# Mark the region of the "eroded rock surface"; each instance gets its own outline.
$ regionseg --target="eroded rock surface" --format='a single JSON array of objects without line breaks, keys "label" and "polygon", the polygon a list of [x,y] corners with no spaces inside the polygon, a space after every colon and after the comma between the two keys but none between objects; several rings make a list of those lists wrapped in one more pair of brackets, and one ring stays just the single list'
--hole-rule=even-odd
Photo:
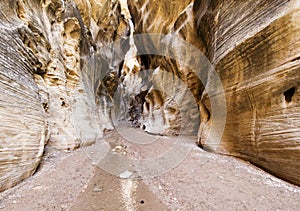
[{"label": "eroded rock surface", "polygon": [[[130,7],[133,14],[136,29],[139,33],[148,32],[166,33],[171,36],[177,35],[194,44],[208,57],[219,75],[223,85],[226,98],[227,118],[223,136],[215,151],[221,153],[237,156],[250,161],[280,177],[299,184],[299,157],[299,96],[298,92],[299,80],[299,13],[299,1],[276,1],[268,2],[256,0],[258,1],[207,1],[181,2],[173,1],[166,3],[161,1],[138,3],[131,1]],[[196,97],[199,106],[201,123],[199,130],[199,144],[205,148],[213,148],[206,141],[212,124],[211,115],[213,115],[207,93],[203,92],[203,85],[214,92],[214,98],[218,98],[219,90],[214,90],[215,85],[208,77],[208,81],[194,83],[198,88],[190,87]],[[158,67],[172,71],[177,75],[183,75],[188,72],[176,62],[151,56],[149,63],[151,67]],[[151,102],[153,108],[160,104],[163,94],[158,93]],[[166,116],[163,111],[160,116]],[[192,24],[188,24],[191,19]]]},{"label": "eroded rock surface", "polygon": [[[92,143],[101,136],[103,128],[99,119],[101,107],[94,98],[98,89],[101,69],[105,64],[95,64],[94,59],[86,59],[85,62],[92,64],[92,68],[87,69],[88,65],[84,65],[82,58],[91,58],[94,51],[96,41],[92,39],[91,31],[98,31],[95,25],[88,31],[89,23],[98,22],[104,24],[102,20],[104,14],[97,10],[93,15],[81,16],[79,12],[84,13],[82,5],[77,5],[72,1],[15,1],[1,1],[1,24],[0,28],[1,38],[0,46],[1,50],[0,68],[1,74],[1,134],[1,151],[0,191],[33,174],[38,165],[46,143],[51,147],[64,150],[76,148],[80,146]],[[113,13],[114,7],[110,8],[112,2],[104,2],[108,8],[93,2],[107,13]],[[89,21],[88,17],[94,21]]]},{"label": "eroded rock surface", "polygon": [[[300,53],[300,6],[297,0],[287,1],[230,1],[188,0],[180,1],[82,0],[69,0],[65,1],[51,0],[5,0],[0,2],[0,90],[0,115],[2,120],[0,124],[0,190],[6,189],[32,174],[38,165],[46,145],[61,150],[74,149],[81,146],[90,144],[102,136],[103,130],[110,129],[121,120],[131,121],[132,125],[143,128],[146,132],[164,135],[199,134],[199,144],[205,148],[212,148],[206,140],[212,125],[211,101],[205,90],[214,90],[214,85],[200,59],[184,51],[176,50],[176,37],[194,46],[207,57],[219,75],[223,86],[226,99],[227,117],[223,136],[215,151],[239,157],[248,160],[272,173],[293,183],[300,184],[300,157],[299,153],[300,141],[299,59]],[[167,42],[173,45],[174,58],[162,55],[139,55],[140,47],[134,36],[143,33],[164,34]],[[160,43],[143,44],[143,50],[160,49]],[[195,73],[192,67],[200,62],[199,69],[202,80]],[[216,90],[211,97],[216,98],[221,94]],[[193,66],[186,66],[183,59]],[[124,58],[117,58],[119,52]],[[165,87],[160,91],[156,87]]]},{"label": "eroded rock surface", "polygon": [[[267,3],[260,1],[251,2],[251,7],[247,1],[235,2],[213,4],[207,9],[218,15],[214,17],[208,15],[204,16],[203,23],[200,29],[208,31],[210,35],[205,35],[209,48],[208,53],[210,58],[221,78],[227,101],[227,120],[221,143],[217,151],[246,159],[274,174],[299,185],[300,166],[299,139],[300,126],[299,89],[300,66],[299,57],[300,30],[299,26],[299,1],[274,1]],[[203,95],[203,101],[209,108],[209,98]],[[205,145],[205,134],[201,140]],[[234,13],[237,18],[232,18]],[[211,28],[207,27],[210,22]]]}]

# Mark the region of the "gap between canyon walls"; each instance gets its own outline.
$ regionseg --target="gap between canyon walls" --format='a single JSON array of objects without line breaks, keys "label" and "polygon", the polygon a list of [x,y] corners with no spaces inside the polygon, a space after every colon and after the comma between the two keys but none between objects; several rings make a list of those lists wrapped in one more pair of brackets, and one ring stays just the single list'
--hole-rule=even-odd
[{"label": "gap between canyon walls", "polygon": [[[299,95],[297,91],[299,84],[299,63],[298,59],[299,27],[298,21],[299,13],[299,3],[295,1],[281,1],[265,2],[258,0],[251,3],[244,1],[239,2],[231,1],[172,1],[167,4],[162,1],[147,1],[143,2],[131,1],[121,3],[121,13],[127,26],[126,35],[149,33],[165,34],[167,38],[178,37],[192,44],[203,52],[214,66],[222,81],[226,95],[227,119],[224,133],[220,144],[215,152],[239,157],[295,184],[299,184],[299,111]],[[166,93],[155,89],[152,80],[156,75],[160,83],[169,84],[173,88],[179,86],[175,78],[187,85],[199,107],[200,111],[187,109],[194,102],[188,101],[181,101],[183,110],[188,110],[186,114],[190,119],[189,133],[199,132],[200,146],[208,147],[208,138],[212,123],[211,118],[212,105],[205,88],[213,89],[214,85],[207,75],[202,77],[208,79],[200,81],[191,69],[181,64],[179,60],[157,55],[134,56],[137,52],[134,40],[130,38],[119,49],[128,49],[125,54],[125,60],[109,66],[119,66],[117,71],[111,72],[119,77],[121,82],[113,89],[121,92],[122,97],[117,119],[130,120],[134,126],[141,127],[147,132],[154,134],[167,135],[176,135],[180,134],[181,121],[179,107]],[[150,48],[159,49],[159,43],[151,42],[144,42],[144,49]],[[164,77],[167,72],[177,77],[172,79]],[[179,87],[177,97],[185,94]],[[196,124],[199,112],[201,121],[200,126]],[[281,30],[285,31],[285,36],[279,33]],[[221,94],[216,92],[216,96]]]},{"label": "gap between canyon walls", "polygon": [[[205,80],[200,81],[190,67],[182,65],[181,61],[159,55],[138,55],[139,51],[133,38],[135,34],[149,33],[164,34],[169,40],[178,37],[198,48],[213,64],[223,84],[226,98],[227,118],[224,134],[221,142],[215,152],[231,155],[245,159],[288,181],[299,184],[300,167],[299,142],[300,127],[299,104],[299,55],[300,19],[298,1],[277,1],[268,2],[260,0],[249,1],[218,1],[194,0],[173,1],[77,0],[62,1],[58,0],[3,0],[0,4],[2,10],[0,14],[0,77],[1,81],[0,112],[2,119],[1,126],[1,152],[0,191],[10,187],[21,180],[33,174],[40,162],[45,146],[61,150],[69,150],[94,143],[96,139],[101,139],[104,130],[110,130],[120,120],[128,121],[134,126],[143,128],[146,132],[163,135],[179,135],[182,123],[181,109],[190,120],[186,127],[188,133],[199,133],[200,144],[205,147],[212,122],[210,100],[204,88],[214,88],[208,75],[203,71]],[[157,83],[169,85],[180,101],[176,101],[164,91],[156,90],[152,80],[155,76]],[[157,42],[146,43],[143,49],[146,53],[147,48],[160,49]],[[186,89],[182,89],[184,84],[192,94],[193,99],[185,100]],[[113,49],[109,48],[117,41],[118,45]],[[197,106],[190,109],[191,103]],[[169,73],[175,78],[167,77]],[[120,58],[117,52],[125,58]]]}]

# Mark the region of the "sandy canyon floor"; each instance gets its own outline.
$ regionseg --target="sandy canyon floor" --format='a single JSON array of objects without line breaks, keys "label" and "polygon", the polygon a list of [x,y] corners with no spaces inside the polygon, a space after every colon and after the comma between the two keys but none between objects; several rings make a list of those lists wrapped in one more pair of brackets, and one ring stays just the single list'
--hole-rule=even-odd
[{"label": "sandy canyon floor", "polygon": [[[36,173],[13,188],[0,193],[0,210],[122,210],[300,210],[300,188],[279,179],[259,169],[248,163],[235,158],[206,152],[197,147],[194,143],[190,143],[190,152],[179,165],[163,174],[143,179],[127,177],[122,179],[106,172],[93,163],[93,159],[87,154],[96,152],[95,145],[83,148],[70,152],[58,152],[48,148],[41,165]],[[173,137],[155,137],[155,143],[140,146],[123,138],[125,133],[128,138],[145,138],[141,131],[131,128],[123,130],[108,132],[105,137],[113,152],[122,154],[127,157],[142,158],[146,156],[155,156],[155,153],[159,154],[174,144]]]}]

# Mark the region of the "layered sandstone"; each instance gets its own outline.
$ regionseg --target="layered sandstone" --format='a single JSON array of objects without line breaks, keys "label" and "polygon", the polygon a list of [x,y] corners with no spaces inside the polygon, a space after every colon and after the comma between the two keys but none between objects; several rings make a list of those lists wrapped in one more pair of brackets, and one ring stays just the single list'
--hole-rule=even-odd
[{"label": "layered sandstone", "polygon": [[[221,79],[226,98],[226,123],[221,142],[216,145],[208,143],[207,138],[213,122],[211,117],[219,111],[212,113],[211,106],[211,100],[201,87],[201,83],[196,83],[197,89],[190,87],[191,90],[197,90],[195,96],[199,105],[201,123],[199,130],[199,145],[210,150],[243,158],[275,174],[292,182],[299,184],[299,162],[300,158],[299,153],[299,96],[298,92],[299,80],[299,45],[300,41],[299,32],[299,1],[258,1],[210,1],[180,2],[147,1],[143,3],[130,2],[130,7],[133,14],[136,30],[140,33],[145,32],[164,33],[181,37],[197,46],[210,60]],[[175,62],[164,58],[150,57],[150,67],[159,67],[178,75],[184,74],[186,68],[182,67]],[[215,85],[208,77],[208,81],[202,81],[207,90],[214,90]],[[152,101],[153,107],[160,102],[161,94]],[[212,98],[218,99],[220,93],[216,89]],[[166,116],[163,111],[160,116]],[[176,122],[172,126],[180,124]]]},{"label": "layered sandstone", "polygon": [[[227,2],[210,4],[209,10],[218,16],[205,15],[200,25],[200,29],[210,34],[204,35],[208,48],[208,54],[220,77],[225,91],[227,104],[227,121],[221,143],[216,151],[227,154],[240,157],[255,164],[280,177],[299,184],[300,166],[299,142],[300,122],[299,86],[300,68],[299,56],[300,52],[300,28],[299,21],[300,13],[298,1],[274,1],[270,2],[258,1],[249,2],[243,1]],[[205,94],[202,99],[205,104],[209,106],[209,99]],[[232,14],[240,14],[234,18]],[[202,141],[205,145],[205,136]],[[247,11],[240,8],[248,8]]]},{"label": "layered sandstone", "polygon": [[[232,1],[187,0],[181,1],[82,0],[69,0],[65,1],[51,0],[6,0],[1,1],[0,26],[0,115],[2,120],[0,124],[0,190],[5,189],[34,173],[41,159],[45,146],[66,150],[90,144],[101,137],[103,129],[111,129],[121,120],[130,121],[132,125],[143,128],[146,132],[164,135],[199,134],[199,144],[206,149],[243,158],[286,180],[299,184],[300,138],[299,62],[300,52],[300,6],[297,0],[287,1]],[[211,110],[222,94],[225,94],[226,123],[224,128],[219,128],[223,135],[217,145],[213,145],[207,138],[219,115]],[[168,55],[152,55],[151,51],[162,52],[162,42],[150,41],[145,37],[138,41],[135,34],[152,33],[163,35],[164,43],[172,53]],[[208,67],[214,68],[218,74],[224,89],[220,92],[213,82]],[[195,47],[193,52],[180,48],[178,38]],[[198,57],[197,50],[206,56],[207,60]]]},{"label": "layered sandstone", "polygon": [[[91,57],[94,42],[88,40],[91,36],[84,23],[76,4],[71,1],[16,1],[1,1],[1,22],[0,26],[1,40],[0,46],[1,50],[0,68],[1,86],[0,104],[1,110],[1,146],[0,155],[1,159],[0,184],[0,191],[33,174],[38,166],[46,144],[50,147],[66,150],[75,148],[93,142],[102,135],[102,128],[98,111],[100,107],[96,104],[95,95],[99,69],[93,68],[88,69],[83,68],[82,57]],[[110,8],[103,11],[110,11]]]}]

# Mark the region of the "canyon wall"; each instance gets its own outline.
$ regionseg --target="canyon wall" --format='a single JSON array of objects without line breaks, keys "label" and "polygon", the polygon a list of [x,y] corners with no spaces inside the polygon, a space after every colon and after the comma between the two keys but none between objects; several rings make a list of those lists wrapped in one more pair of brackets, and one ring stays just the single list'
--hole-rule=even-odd
[{"label": "canyon wall", "polygon": [[[209,132],[213,124],[211,117],[220,111],[212,112],[211,100],[203,89],[214,90],[215,84],[210,80],[194,83],[198,87],[189,86],[194,92],[199,106],[201,123],[199,129],[199,145],[205,149],[212,150],[216,152],[235,156],[251,162],[278,176],[299,185],[300,165],[299,143],[300,125],[299,91],[300,63],[299,58],[300,52],[299,1],[218,1],[201,0],[197,1],[172,1],[167,3],[163,1],[147,1],[143,3],[133,1],[129,3],[134,20],[137,33],[161,33],[180,37],[194,45],[204,53],[213,65],[221,80],[226,99],[226,122],[223,135],[220,142],[215,145],[208,143]],[[181,67],[177,63],[166,58],[150,57],[150,66],[154,68],[158,67],[184,75],[186,68]],[[217,98],[220,94],[216,88],[212,98]],[[160,96],[152,101],[154,107],[160,100]],[[162,111],[160,116],[166,116]]]},{"label": "canyon wall", "polygon": [[[300,18],[299,1],[241,1],[221,2],[211,4],[208,10],[217,16],[206,14],[199,26],[201,31],[208,31],[204,35],[208,48],[208,55],[220,77],[225,91],[227,104],[227,119],[223,136],[217,152],[233,155],[249,161],[278,176],[299,185],[300,165],[300,144],[300,103],[299,92],[300,62],[299,58],[300,52],[300,27],[299,22]],[[202,99],[205,105],[209,106],[209,98],[204,95]],[[205,146],[205,136],[201,140]]]},{"label": "canyon wall", "polygon": [[[105,72],[107,64],[98,57],[93,56],[96,52],[96,46],[109,41],[119,25],[118,3],[105,2],[88,2],[88,6],[82,6],[83,2],[79,5],[72,1],[55,1],[19,0],[10,1],[1,1],[0,29],[1,37],[0,47],[1,51],[0,68],[1,86],[0,105],[1,109],[0,138],[0,191],[12,186],[19,181],[33,174],[40,162],[45,146],[61,150],[71,150],[89,144],[94,143],[96,139],[101,138],[103,129],[112,127],[103,105],[103,99],[96,99],[96,93],[101,91],[101,73]],[[80,9],[87,9],[91,14],[82,17]],[[111,31],[103,31],[105,24],[112,28]],[[114,19],[116,21],[115,25],[111,24]],[[106,17],[109,12],[112,17]]]},{"label": "canyon wall", "polygon": [[[0,115],[2,120],[0,124],[0,191],[12,186],[21,180],[33,174],[39,164],[45,148],[50,147],[61,150],[69,150],[91,144],[102,137],[103,130],[110,129],[120,120],[130,121],[133,126],[141,127],[148,133],[165,135],[198,134],[200,146],[218,153],[228,154],[247,160],[288,181],[299,184],[300,166],[300,101],[299,97],[300,61],[300,5],[297,0],[287,1],[264,1],[260,0],[246,1],[220,0],[216,1],[202,0],[167,1],[69,0],[65,1],[55,0],[5,0],[0,3],[1,10],[0,17]],[[212,101],[225,92],[226,121],[221,142],[214,146],[207,139],[213,123]],[[206,70],[208,66],[195,56],[183,51],[176,51],[176,37],[192,45],[205,55],[220,77],[223,87],[222,93],[215,89],[215,85]],[[163,55],[149,55],[150,49],[160,50],[160,43],[150,42],[145,37],[139,42],[135,39],[134,34],[151,33],[165,35],[166,40],[173,44],[174,58]],[[192,66],[200,63],[198,70],[200,77]],[[194,65],[187,66],[181,60],[185,60]],[[210,98],[206,90],[213,90]],[[158,84],[166,88],[158,90]],[[118,53],[123,56],[116,59]]]}]

